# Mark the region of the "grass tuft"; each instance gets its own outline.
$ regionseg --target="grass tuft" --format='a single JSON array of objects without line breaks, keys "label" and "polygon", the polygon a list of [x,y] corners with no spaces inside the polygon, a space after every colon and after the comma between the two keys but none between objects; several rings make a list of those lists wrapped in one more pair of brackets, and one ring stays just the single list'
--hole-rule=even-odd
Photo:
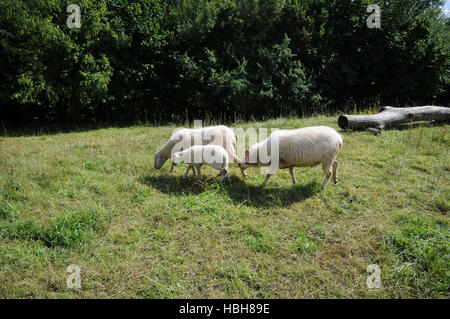
[{"label": "grass tuft", "polygon": [[11,204],[5,203],[1,203],[0,201],[0,220],[3,219],[8,219],[12,218],[13,214],[13,208]]},{"label": "grass tuft", "polygon": [[443,293],[447,292],[450,285],[449,267],[450,257],[450,230],[448,225],[440,225],[423,216],[399,215],[396,222],[401,228],[390,235],[389,242],[393,250],[406,264],[406,265],[396,271],[396,277],[409,286],[422,292],[432,290]]},{"label": "grass tuft", "polygon": [[243,231],[243,237],[244,241],[252,251],[257,252],[266,253],[270,254],[275,252],[276,247],[274,239],[272,233],[267,229],[257,229],[250,226],[246,226]]},{"label": "grass tuft", "polygon": [[90,235],[94,230],[98,222],[98,214],[94,210],[89,212],[77,213],[71,213],[67,214],[61,218],[58,218],[49,223],[49,224],[42,233],[41,238],[44,242],[46,246],[51,247],[61,246],[66,247],[74,246],[74,245],[86,242]]},{"label": "grass tuft", "polygon": [[98,214],[94,211],[84,213],[69,213],[50,221],[44,226],[40,227],[31,221],[13,221],[6,224],[1,224],[0,230],[0,234],[3,238],[27,240],[37,240],[41,241],[48,247],[71,247],[86,242],[95,230],[98,225]]},{"label": "grass tuft", "polygon": [[314,237],[309,235],[305,232],[295,233],[295,242],[294,246],[297,251],[301,254],[312,254],[314,253],[316,249],[318,244],[318,240]]}]

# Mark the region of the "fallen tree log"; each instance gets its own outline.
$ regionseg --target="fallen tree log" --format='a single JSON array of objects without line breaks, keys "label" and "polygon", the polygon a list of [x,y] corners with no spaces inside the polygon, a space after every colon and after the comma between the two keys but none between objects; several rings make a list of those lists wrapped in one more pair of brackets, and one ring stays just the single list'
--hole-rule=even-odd
[{"label": "fallen tree log", "polygon": [[425,106],[405,108],[397,108],[386,106],[381,109],[380,113],[373,115],[341,115],[338,119],[338,124],[341,129],[351,128],[352,129],[366,129],[370,128],[381,129],[398,125],[404,123],[419,121],[429,121],[433,120],[440,121],[450,121],[450,107],[432,106]]}]

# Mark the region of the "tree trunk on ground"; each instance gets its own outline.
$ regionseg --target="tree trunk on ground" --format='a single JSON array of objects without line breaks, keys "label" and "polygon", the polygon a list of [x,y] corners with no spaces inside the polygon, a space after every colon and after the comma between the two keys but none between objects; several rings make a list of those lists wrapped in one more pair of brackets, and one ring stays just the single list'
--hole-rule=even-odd
[{"label": "tree trunk on ground", "polygon": [[430,120],[445,121],[450,121],[450,107],[430,106],[425,106],[405,108],[396,108],[387,106],[382,108],[379,114],[371,115],[341,115],[338,119],[338,124],[340,128],[344,129],[348,128],[353,129],[365,129],[369,128],[382,129],[409,122]]}]

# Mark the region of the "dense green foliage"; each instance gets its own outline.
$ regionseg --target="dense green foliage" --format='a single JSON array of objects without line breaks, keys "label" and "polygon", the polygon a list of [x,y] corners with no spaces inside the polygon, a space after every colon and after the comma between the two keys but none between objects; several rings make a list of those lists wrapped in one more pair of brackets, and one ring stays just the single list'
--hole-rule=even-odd
[{"label": "dense green foliage", "polygon": [[[208,115],[245,118],[271,116],[288,113],[301,115],[342,109],[350,105],[366,107],[374,103],[401,105],[416,103],[449,103],[450,23],[440,10],[443,0],[398,0],[388,1],[356,0],[143,0],[80,0],[76,2],[81,8],[81,28],[70,29],[66,24],[68,6],[73,0],[1,0],[0,6],[0,115],[2,120],[75,123],[90,122],[176,120]],[[381,29],[369,29],[366,22],[369,17],[367,6],[374,2],[381,6]]]}]

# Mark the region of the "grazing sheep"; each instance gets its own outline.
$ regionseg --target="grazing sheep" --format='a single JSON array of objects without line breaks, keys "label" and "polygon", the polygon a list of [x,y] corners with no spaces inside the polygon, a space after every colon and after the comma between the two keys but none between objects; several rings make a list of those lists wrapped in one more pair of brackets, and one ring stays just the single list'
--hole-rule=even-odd
[{"label": "grazing sheep", "polygon": [[[317,165],[322,164],[325,176],[321,189],[322,190],[326,187],[332,174],[334,183],[337,183],[337,171],[338,163],[336,159],[338,153],[343,144],[343,139],[334,129],[324,126],[310,127],[292,130],[280,130],[273,133],[265,140],[259,143],[252,145],[245,153],[245,165],[262,165],[260,159],[259,152],[267,146],[269,158],[273,158],[270,152],[271,139],[279,138],[279,169],[289,168],[293,183],[296,184],[294,172],[294,167],[313,167]],[[268,173],[262,185],[264,187],[271,175]],[[250,159],[255,159],[251,164]]]},{"label": "grazing sheep", "polygon": [[[191,129],[185,128],[177,130],[169,139],[163,147],[159,151],[155,153],[154,160],[154,167],[159,170],[170,157],[173,149],[181,144],[186,145],[185,149],[194,145],[207,145],[209,144],[222,146],[227,152],[229,156],[239,167],[244,178],[247,178],[247,174],[245,170],[245,166],[242,161],[237,158],[236,153],[236,138],[233,130],[225,126],[213,126],[197,129]],[[172,172],[175,165],[173,162],[172,164],[170,172]],[[183,148],[174,150],[177,151],[183,150]]]},{"label": "grazing sheep", "polygon": [[185,150],[177,152],[172,155],[172,161],[176,164],[181,163],[185,163],[189,165],[187,170],[183,178],[184,179],[188,176],[189,170],[192,169],[195,177],[196,173],[196,168],[199,177],[201,178],[201,174],[200,169],[203,164],[207,164],[221,172],[222,177],[220,181],[224,184],[227,182],[228,176],[228,165],[229,159],[227,151],[221,146],[217,145],[213,145],[196,145]]}]

